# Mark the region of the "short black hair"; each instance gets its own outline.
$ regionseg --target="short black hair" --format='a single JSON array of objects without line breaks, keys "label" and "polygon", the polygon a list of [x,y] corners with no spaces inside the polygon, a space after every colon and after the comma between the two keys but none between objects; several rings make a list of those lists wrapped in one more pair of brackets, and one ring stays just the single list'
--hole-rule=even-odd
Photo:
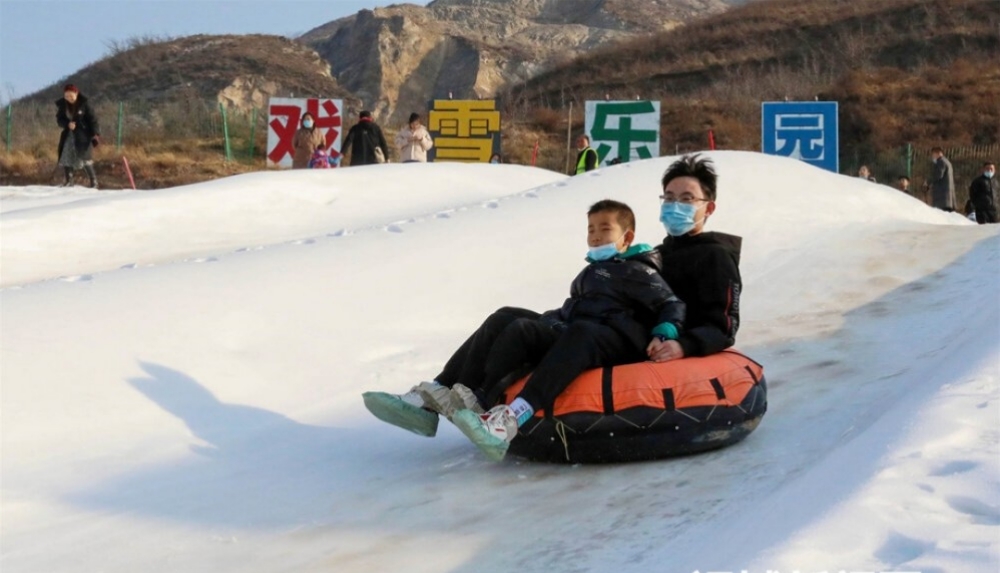
[{"label": "short black hair", "polygon": [[985,168],[990,166],[994,166],[994,168],[996,164],[992,161],[987,161],[983,163],[982,167]]},{"label": "short black hair", "polygon": [[702,158],[700,154],[691,154],[682,157],[670,165],[664,174],[661,182],[663,191],[672,180],[682,177],[692,177],[697,179],[708,201],[715,201],[717,196],[717,177],[712,160],[708,158]]},{"label": "short black hair", "polygon": [[943,154],[943,148],[939,146],[935,146],[931,148],[931,153],[933,153],[938,152]]},{"label": "short black hair", "polygon": [[361,118],[371,118],[372,116],[372,112],[368,110],[362,110],[359,114],[360,119]]},{"label": "short black hair", "polygon": [[419,120],[420,119],[420,115],[418,113],[414,112],[410,114],[408,123],[412,123]]},{"label": "short black hair", "polygon": [[608,212],[616,214],[618,224],[622,227],[624,231],[635,230],[635,216],[633,211],[627,204],[617,201],[609,199],[605,199],[593,204],[589,209],[587,215],[590,216],[599,213]]},{"label": "short black hair", "polygon": [[910,177],[904,174],[902,174],[897,177],[897,180],[904,180],[910,181]]}]

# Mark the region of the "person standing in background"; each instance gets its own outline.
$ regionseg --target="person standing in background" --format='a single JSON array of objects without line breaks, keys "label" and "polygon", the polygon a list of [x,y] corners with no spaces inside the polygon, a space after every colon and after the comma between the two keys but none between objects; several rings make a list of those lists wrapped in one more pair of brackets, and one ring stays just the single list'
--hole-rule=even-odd
[{"label": "person standing in background", "polygon": [[359,122],[350,128],[341,148],[341,156],[350,151],[351,156],[350,165],[355,166],[376,164],[388,162],[389,156],[389,149],[381,129],[373,120],[371,111],[364,110],[359,113]]},{"label": "person standing in background", "polygon": [[578,175],[596,169],[598,165],[598,156],[596,151],[590,147],[590,141],[589,136],[582,134],[576,140],[578,152],[576,166],[575,170],[570,175]]},{"label": "person standing in background", "polygon": [[56,120],[62,131],[60,138],[58,152],[58,164],[64,169],[64,186],[72,186],[73,172],[78,169],[83,169],[89,177],[89,187],[96,188],[98,184],[92,157],[92,148],[98,147],[100,131],[98,121],[87,99],[74,84],[67,84],[64,88],[64,96],[55,102],[57,109]]},{"label": "person standing in background", "polygon": [[870,170],[867,165],[862,165],[859,169],[858,173],[858,177],[865,179],[874,183],[877,182],[875,177],[871,174]]},{"label": "person standing in background", "polygon": [[427,161],[427,153],[434,144],[428,131],[421,123],[419,113],[410,113],[408,125],[397,134],[395,141],[396,146],[399,151],[400,161],[406,163]]},{"label": "person standing in background", "polygon": [[985,162],[983,166],[981,175],[973,180],[969,188],[969,199],[974,209],[977,224],[998,223],[997,201],[1000,194],[1000,184],[996,176],[996,165],[992,162]]},{"label": "person standing in background", "polygon": [[950,161],[944,156],[942,147],[934,147],[931,151],[934,167],[930,183],[931,199],[931,206],[949,212],[953,212],[956,204],[953,167]]},{"label": "person standing in background", "polygon": [[326,148],[325,135],[315,125],[315,119],[310,112],[305,112],[302,117],[300,130],[299,128],[293,137],[292,146],[294,151],[292,169],[301,169],[308,168],[314,153],[318,150]]}]

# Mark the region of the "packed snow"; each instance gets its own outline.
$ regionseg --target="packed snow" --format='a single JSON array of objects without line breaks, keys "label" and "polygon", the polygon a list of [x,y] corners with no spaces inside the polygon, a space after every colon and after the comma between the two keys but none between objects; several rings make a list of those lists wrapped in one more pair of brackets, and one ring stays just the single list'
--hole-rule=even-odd
[{"label": "packed snow", "polygon": [[858,572],[985,573],[1000,570],[1000,225],[978,226],[881,185],[824,172],[793,160],[740,152],[712,152],[720,175],[718,208],[706,228],[744,236],[742,322],[736,346],[765,366],[770,408],[756,432],[732,447],[694,456],[620,465],[552,465],[511,459],[491,464],[447,421],[432,440],[380,423],[362,407],[362,391],[400,391],[435,375],[451,353],[492,310],[508,305],[544,310],[560,305],[586,254],[586,209],[604,197],[626,201],[636,210],[638,240],[656,245],[664,235],[657,218],[660,177],[674,157],[625,164],[574,177],[513,165],[394,164],[334,170],[256,173],[161,191],[96,191],[36,187],[0,189],[0,430],[2,441],[0,569],[6,572],[510,572]]}]

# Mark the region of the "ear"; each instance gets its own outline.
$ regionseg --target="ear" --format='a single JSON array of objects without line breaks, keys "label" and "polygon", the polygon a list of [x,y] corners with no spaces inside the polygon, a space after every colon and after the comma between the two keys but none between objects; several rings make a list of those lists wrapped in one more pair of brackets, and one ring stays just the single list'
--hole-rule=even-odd
[{"label": "ear", "polygon": [[622,237],[624,244],[624,248],[628,248],[631,245],[635,238],[635,234],[634,230],[629,230],[624,233]]},{"label": "ear", "polygon": [[713,201],[711,201],[707,203],[706,208],[706,218],[714,213],[714,212],[716,208],[716,203]]}]

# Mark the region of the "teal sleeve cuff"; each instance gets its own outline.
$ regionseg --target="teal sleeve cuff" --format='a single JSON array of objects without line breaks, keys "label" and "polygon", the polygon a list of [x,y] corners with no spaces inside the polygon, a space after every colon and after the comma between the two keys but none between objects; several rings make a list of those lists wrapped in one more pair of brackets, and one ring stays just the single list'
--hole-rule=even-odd
[{"label": "teal sleeve cuff", "polygon": [[678,338],[679,334],[677,327],[673,323],[665,322],[658,325],[652,330],[652,334],[666,340],[675,340]]}]

